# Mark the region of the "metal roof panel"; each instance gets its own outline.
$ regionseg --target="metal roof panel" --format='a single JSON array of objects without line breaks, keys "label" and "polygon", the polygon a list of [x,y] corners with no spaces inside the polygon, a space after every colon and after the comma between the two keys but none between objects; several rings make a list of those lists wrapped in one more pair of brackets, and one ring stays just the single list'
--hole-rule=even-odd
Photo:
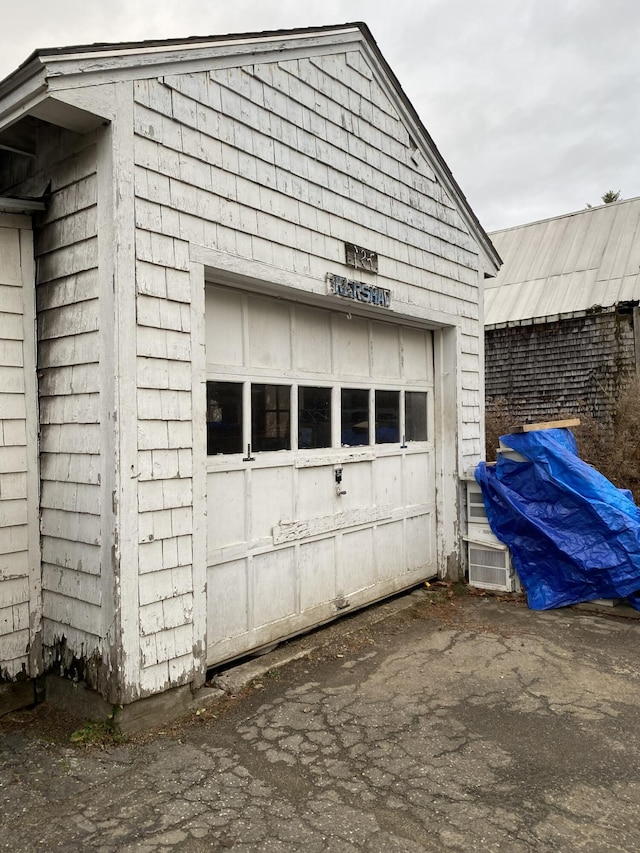
[{"label": "metal roof panel", "polygon": [[612,307],[620,301],[640,300],[640,198],[635,198],[491,233],[490,237],[505,263],[494,281],[487,283],[485,321],[487,325],[522,322],[551,316],[584,312],[593,306]]}]

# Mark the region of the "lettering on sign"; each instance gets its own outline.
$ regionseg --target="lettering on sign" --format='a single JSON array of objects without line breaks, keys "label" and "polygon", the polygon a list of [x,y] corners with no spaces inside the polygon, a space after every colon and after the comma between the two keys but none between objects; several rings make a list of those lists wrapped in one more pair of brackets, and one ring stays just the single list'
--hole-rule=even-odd
[{"label": "lettering on sign", "polygon": [[376,273],[378,272],[378,257],[377,253],[369,249],[364,248],[351,243],[345,242],[346,258],[347,265],[366,271]]},{"label": "lettering on sign", "polygon": [[368,304],[385,308],[389,308],[391,296],[390,290],[330,273],[327,273],[327,279],[329,284],[330,292],[335,295]]}]

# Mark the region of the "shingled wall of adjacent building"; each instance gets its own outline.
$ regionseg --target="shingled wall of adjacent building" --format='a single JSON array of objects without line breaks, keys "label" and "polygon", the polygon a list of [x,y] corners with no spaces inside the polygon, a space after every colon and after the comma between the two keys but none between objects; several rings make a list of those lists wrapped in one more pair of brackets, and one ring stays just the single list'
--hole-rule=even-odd
[{"label": "shingled wall of adjacent building", "polygon": [[628,305],[620,305],[617,310],[593,312],[586,315],[552,322],[489,328],[485,333],[486,398],[488,414],[494,411],[498,400],[505,400],[510,412],[525,422],[550,421],[562,414],[573,413],[591,417],[606,422],[610,417],[617,393],[627,377],[636,370],[636,347],[634,343],[634,318],[638,324],[638,309]]}]

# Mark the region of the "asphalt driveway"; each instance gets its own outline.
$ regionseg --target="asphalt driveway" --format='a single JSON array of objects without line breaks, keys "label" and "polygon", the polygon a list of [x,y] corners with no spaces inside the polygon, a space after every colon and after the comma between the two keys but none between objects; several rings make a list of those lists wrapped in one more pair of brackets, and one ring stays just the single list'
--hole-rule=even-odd
[{"label": "asphalt driveway", "polygon": [[11,850],[180,851],[440,851],[564,851],[636,851],[640,849],[640,703],[640,622],[571,610],[533,613],[519,600],[418,593],[380,622],[362,616],[316,635],[312,651],[280,669],[263,657],[260,670],[235,696],[199,708],[182,720],[120,744],[107,739],[97,746],[71,745],[66,738],[70,721],[41,709],[0,719],[0,848]]}]

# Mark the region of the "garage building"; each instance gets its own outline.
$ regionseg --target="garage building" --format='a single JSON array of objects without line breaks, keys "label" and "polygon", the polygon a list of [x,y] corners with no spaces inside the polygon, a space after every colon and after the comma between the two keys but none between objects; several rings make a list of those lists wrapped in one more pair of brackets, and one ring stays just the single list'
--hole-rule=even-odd
[{"label": "garage building", "polygon": [[481,456],[483,425],[482,281],[497,272],[500,259],[364,23],[301,30],[40,50],[0,84],[0,591],[0,671],[5,682],[26,681],[50,669],[83,681],[108,701],[125,704],[176,687],[202,685],[207,670],[437,575],[457,576],[461,566],[459,483]]}]

